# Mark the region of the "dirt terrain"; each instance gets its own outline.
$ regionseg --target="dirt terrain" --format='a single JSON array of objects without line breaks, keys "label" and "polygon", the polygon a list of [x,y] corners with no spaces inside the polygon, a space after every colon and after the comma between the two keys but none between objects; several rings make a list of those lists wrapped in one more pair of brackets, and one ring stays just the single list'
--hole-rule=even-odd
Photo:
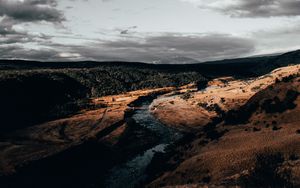
[{"label": "dirt terrain", "polygon": [[269,74],[254,79],[242,80],[237,80],[231,77],[224,77],[215,79],[209,82],[207,88],[198,92],[193,92],[196,88],[187,89],[183,95],[169,94],[154,101],[152,108],[153,113],[156,117],[167,125],[183,128],[198,128],[210,122],[214,118],[219,116],[221,112],[226,112],[230,110],[237,109],[246,103],[252,96],[268,87],[276,82],[276,79],[281,79],[284,77],[298,73],[300,66],[296,66],[280,68],[275,70]]},{"label": "dirt terrain", "polygon": [[230,186],[247,187],[300,187],[300,180],[300,96],[300,66],[290,66],[274,70],[269,74],[255,79],[243,80],[235,80],[231,78],[221,78],[211,81],[207,89],[196,92],[190,91],[184,94],[164,97],[156,100],[152,107],[153,114],[167,125],[174,126],[192,133],[194,135],[190,142],[176,149],[176,154],[170,157],[168,164],[172,166],[163,170],[158,177],[147,186],[152,187],[217,187],[221,186],[226,187]]},{"label": "dirt terrain", "polygon": [[73,147],[78,146],[88,141],[95,140],[108,146],[111,147],[118,143],[119,139],[124,133],[127,128],[124,115],[126,111],[131,109],[127,106],[141,97],[150,95],[154,93],[169,92],[176,88],[168,88],[145,90],[140,90],[119,95],[102,97],[93,99],[90,105],[92,109],[86,109],[75,115],[70,117],[49,122],[12,132],[9,134],[2,137],[0,143],[0,174],[5,175],[13,174],[17,167],[23,166],[31,161],[35,161],[55,154]]},{"label": "dirt terrain", "polygon": [[105,179],[106,170],[133,157],[154,146],[158,142],[155,134],[127,118],[135,110],[139,108],[141,102],[149,98],[150,110],[154,117],[147,111],[153,119],[157,119],[165,125],[183,133],[183,137],[168,147],[164,153],[157,152],[147,168],[148,179],[141,183],[148,187],[228,187],[232,186],[243,187],[300,187],[300,96],[300,64],[277,69],[266,75],[260,77],[248,79],[238,79],[231,77],[222,77],[211,80],[205,89],[196,88],[197,82],[179,88],[171,87],[152,89],[139,90],[118,95],[114,95],[91,99],[89,104],[77,114],[64,118],[9,132],[0,136],[0,182],[7,187],[19,187],[23,185],[34,187],[57,187],[59,181],[59,187],[103,187],[102,183]]}]

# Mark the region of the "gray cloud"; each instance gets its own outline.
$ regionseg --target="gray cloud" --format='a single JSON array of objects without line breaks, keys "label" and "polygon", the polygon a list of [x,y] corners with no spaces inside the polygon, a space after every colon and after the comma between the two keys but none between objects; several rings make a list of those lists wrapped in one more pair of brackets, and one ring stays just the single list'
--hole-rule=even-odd
[{"label": "gray cloud", "polygon": [[0,16],[6,16],[22,22],[46,21],[53,22],[60,22],[65,19],[64,18],[62,13],[55,8],[57,4],[55,0],[30,0],[18,1],[4,0],[0,0]]},{"label": "gray cloud", "polygon": [[[0,0],[0,16],[3,18],[0,21],[0,43],[2,49],[7,49],[3,47],[3,45],[16,44],[23,44],[28,43],[39,42],[42,40],[49,40],[50,38],[43,35],[35,35],[31,34],[26,31],[18,31],[13,27],[16,25],[26,22],[26,23],[43,21],[55,23],[60,23],[65,19],[62,13],[56,9],[57,4],[56,0],[26,0],[22,1],[10,0]],[[23,50],[18,48],[18,54],[22,54]],[[31,54],[27,52],[25,55]],[[12,47],[10,45],[8,49]],[[16,51],[16,49],[13,50]]]},{"label": "gray cloud", "polygon": [[296,0],[250,0],[252,1],[246,0],[240,0],[240,4],[231,6],[224,10],[226,13],[234,16],[249,17],[262,17],[281,16],[295,16],[300,15],[300,1]]},{"label": "gray cloud", "polygon": [[295,50],[300,48],[300,23],[295,23],[288,26],[287,26],[280,28],[274,29],[267,31],[262,30],[253,32],[251,35],[256,39],[257,43],[257,50],[261,52],[267,53],[280,52]]},{"label": "gray cloud", "polygon": [[14,28],[13,30],[13,25],[17,23],[17,21],[13,19],[6,17],[0,21],[0,45],[9,44],[20,43],[24,43],[33,41],[35,39],[31,36],[27,34],[29,33],[26,32],[24,32],[16,31]]},{"label": "gray cloud", "polygon": [[130,33],[132,29],[133,30],[139,28],[136,26],[130,26],[132,27],[128,27],[124,29],[122,29],[120,30],[120,34],[125,35]]},{"label": "gray cloud", "polygon": [[33,50],[29,50],[17,45],[11,46],[1,46],[0,44],[0,48],[1,58],[6,59],[21,59],[34,60],[38,60],[49,61],[54,60],[59,58],[58,52],[54,50],[47,49]]},{"label": "gray cloud", "polygon": [[36,35],[31,34],[26,31],[17,31],[12,27],[19,22],[11,18],[6,17],[0,21],[0,45],[11,44],[15,44],[20,43],[24,44],[25,43],[40,42],[44,40],[48,40],[52,37],[47,36],[42,34]]},{"label": "gray cloud", "polygon": [[[179,56],[183,56],[193,58],[202,61],[234,57],[241,56],[251,53],[254,49],[254,43],[250,40],[232,36],[231,35],[211,34],[206,35],[198,36],[169,35],[167,35],[152,37],[147,37],[144,41],[140,42],[136,42],[131,40],[125,40],[105,43],[104,48],[115,50],[117,50],[119,53],[128,51],[128,54],[134,54],[138,53],[141,57],[150,55],[163,58],[171,58]],[[148,58],[151,59],[156,59],[154,58]]]},{"label": "gray cloud", "polygon": [[[200,36],[185,36],[177,34],[164,34],[166,35],[159,36],[145,37],[143,41],[130,39],[115,41],[107,41],[105,42],[101,41],[78,46],[72,45],[74,46],[51,43],[47,45],[56,50],[50,50],[49,55],[43,50],[40,55],[37,51],[32,57],[32,59],[43,60],[47,60],[47,57],[52,57],[52,60],[95,60],[99,61],[108,60],[117,60],[132,61],[153,62],[155,61],[172,63],[171,59],[182,58],[192,58],[201,61],[214,60],[218,59],[238,57],[246,55],[254,51],[254,45],[252,40],[235,37],[228,35],[213,34]],[[21,57],[22,55],[21,51],[19,48],[16,53]],[[24,49],[24,55],[28,57],[27,51]]]},{"label": "gray cloud", "polygon": [[216,10],[234,17],[266,17],[289,16],[296,16],[300,15],[300,0],[182,0],[182,1],[194,3],[200,7],[210,9]]},{"label": "gray cloud", "polygon": [[7,36],[5,35],[12,34],[16,34],[16,31],[12,28],[15,23],[16,25],[16,21],[12,19],[5,17],[7,18],[3,18],[0,22],[0,35]]}]

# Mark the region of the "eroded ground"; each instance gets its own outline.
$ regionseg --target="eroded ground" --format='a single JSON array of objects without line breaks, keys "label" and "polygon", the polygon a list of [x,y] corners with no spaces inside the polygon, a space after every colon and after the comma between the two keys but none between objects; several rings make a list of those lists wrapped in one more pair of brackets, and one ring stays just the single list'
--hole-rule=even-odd
[{"label": "eroded ground", "polygon": [[14,173],[16,168],[33,161],[41,159],[55,154],[73,147],[78,146],[88,141],[94,140],[110,147],[111,147],[118,143],[119,139],[124,133],[127,127],[124,116],[129,104],[143,96],[147,96],[153,93],[168,92],[174,90],[174,88],[161,88],[163,89],[142,90],[131,92],[124,94],[93,99],[91,103],[92,109],[83,110],[76,115],[66,118],[48,122],[25,129],[12,132],[4,137],[2,139],[0,143],[0,174],[7,175]]},{"label": "eroded ground", "polygon": [[252,80],[234,80],[230,78],[221,78],[210,82],[208,89],[197,92],[191,92],[180,95],[170,96],[156,100],[152,108],[154,115],[167,125],[181,128],[193,133],[195,137],[189,143],[176,149],[177,153],[167,162],[176,166],[162,172],[158,178],[150,183],[148,187],[200,187],[207,186],[212,187],[216,186],[267,187],[296,187],[300,186],[300,84],[300,66],[291,66],[278,69],[267,75]]},{"label": "eroded ground", "polygon": [[[1,138],[0,147],[0,174],[5,176],[17,174],[21,170],[21,176],[14,179],[8,179],[8,185],[22,185],[24,180],[27,186],[32,180],[40,182],[45,187],[53,187],[59,182],[64,182],[68,185],[72,184],[78,187],[102,187],[95,180],[101,179],[101,169],[111,167],[113,162],[124,159],[148,146],[155,143],[155,136],[134,124],[129,126],[126,117],[132,109],[136,108],[139,101],[142,97],[166,93],[153,102],[150,109],[154,116],[166,125],[178,129],[187,133],[181,141],[172,145],[169,154],[157,154],[152,165],[148,170],[152,175],[146,187],[227,187],[231,186],[246,187],[300,187],[300,80],[299,76],[300,66],[290,66],[275,70],[269,74],[255,79],[240,80],[229,77],[218,78],[209,82],[206,89],[198,91],[193,84],[179,88],[166,88],[150,90],[141,90],[124,94],[93,99],[88,108],[73,116],[66,118],[48,122],[25,129],[12,132]],[[18,180],[20,184],[14,184],[14,180]],[[59,171],[54,165],[60,165]],[[38,169],[47,169],[41,173]]]},{"label": "eroded ground", "polygon": [[230,77],[218,78],[213,80],[208,83],[208,87],[202,91],[198,92],[192,92],[196,89],[184,90],[185,94],[169,96],[169,94],[154,101],[152,108],[153,113],[156,117],[167,125],[183,128],[198,128],[210,122],[214,118],[219,116],[221,112],[226,112],[230,110],[237,109],[243,105],[254,95],[260,91],[275,83],[276,79],[280,79],[287,76],[295,74],[299,72],[299,66],[295,66],[291,67],[287,67],[274,70],[272,73],[255,79],[243,80],[236,80]]}]

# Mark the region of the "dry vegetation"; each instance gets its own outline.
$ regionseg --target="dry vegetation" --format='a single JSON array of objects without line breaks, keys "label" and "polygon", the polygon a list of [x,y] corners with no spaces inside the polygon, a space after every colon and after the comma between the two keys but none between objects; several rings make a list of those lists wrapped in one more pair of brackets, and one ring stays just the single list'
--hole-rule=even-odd
[{"label": "dry vegetation", "polygon": [[93,99],[91,102],[94,109],[84,109],[76,115],[66,118],[51,121],[24,129],[14,131],[5,136],[5,141],[0,141],[0,174],[10,174],[15,172],[16,167],[20,166],[33,160],[37,160],[57,153],[92,140],[96,140],[110,147],[111,147],[117,144],[119,139],[127,128],[124,116],[129,104],[135,101],[140,97],[149,95],[153,93],[169,92],[175,89],[171,87],[169,88],[146,90],[140,90],[119,95],[107,96]]},{"label": "dry vegetation", "polygon": [[1,63],[0,66],[0,86],[1,90],[0,95],[0,105],[1,123],[0,128],[1,132],[8,132],[12,130],[20,129],[47,121],[69,116],[74,114],[84,108],[87,108],[90,98],[100,97],[109,95],[113,95],[143,89],[151,89],[156,88],[181,86],[194,81],[206,81],[206,79],[196,72],[185,72],[157,70],[152,68],[145,68],[137,66],[118,66],[98,65],[98,67],[86,68],[65,68],[18,70],[1,70]]},{"label": "dry vegetation", "polygon": [[184,146],[177,148],[178,154],[171,159],[168,163],[175,163],[176,167],[161,174],[159,178],[150,183],[148,187],[155,187],[177,185],[184,187],[200,187],[209,185],[209,187],[218,186],[265,187],[300,187],[300,137],[299,132],[300,120],[299,116],[300,112],[300,66],[290,66],[275,70],[268,75],[249,80],[230,80],[226,78],[217,79],[209,83],[210,87],[204,91],[194,92],[188,100],[182,100],[180,96],[158,99],[154,105],[153,112],[159,119],[168,125],[179,127],[185,130],[193,132],[197,137]]},{"label": "dry vegetation", "polygon": [[139,104],[142,99],[158,94],[167,93],[153,101],[151,107],[154,116],[166,125],[177,128],[188,134],[179,143],[171,146],[170,153],[158,160],[157,166],[160,170],[155,172],[147,187],[221,187],[235,186],[250,187],[300,187],[300,115],[300,83],[299,78],[300,66],[291,66],[273,70],[278,67],[297,63],[300,50],[278,56],[236,59],[192,65],[150,65],[138,63],[110,62],[44,63],[38,62],[0,61],[0,113],[1,117],[0,134],[0,183],[6,187],[12,187],[44,185],[44,187],[96,187],[100,187],[107,169],[156,144],[156,135],[135,123],[126,119]]}]

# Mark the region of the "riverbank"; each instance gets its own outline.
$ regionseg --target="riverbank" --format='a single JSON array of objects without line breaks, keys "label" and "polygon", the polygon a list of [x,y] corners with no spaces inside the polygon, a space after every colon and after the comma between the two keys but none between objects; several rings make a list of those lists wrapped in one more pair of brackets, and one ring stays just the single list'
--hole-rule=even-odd
[{"label": "riverbank", "polygon": [[[141,185],[149,176],[146,171],[156,153],[165,153],[165,150],[172,144],[173,144],[182,137],[182,134],[178,131],[165,126],[155,119],[150,112],[149,108],[155,96],[143,98],[139,106],[136,106],[137,108],[132,114],[130,118],[135,124],[140,126],[144,129],[146,129],[154,135],[157,141],[155,144],[145,150],[141,150],[143,152],[133,157],[124,163],[118,165],[111,169],[107,176],[106,184],[103,186],[110,188],[118,188],[120,187],[125,188],[129,188],[140,187]],[[139,139],[134,140],[138,142],[142,142],[147,138],[142,137]]]},{"label": "riverbank", "polygon": [[[168,156],[159,155],[152,166],[161,167],[160,171],[154,173],[154,179],[149,182],[147,187],[151,188],[162,187],[280,187],[300,187],[300,173],[299,169],[300,161],[300,133],[299,129],[300,121],[299,117],[300,109],[300,65],[281,68],[261,77],[245,80],[233,80],[229,78],[216,79],[209,83],[209,87],[202,91],[164,98],[155,101],[152,108],[153,114],[167,125],[191,131],[196,136],[183,145],[176,146],[173,153]],[[208,123],[194,122],[192,120],[203,116],[207,113],[211,115]],[[192,114],[195,108],[201,109],[202,113]]]},{"label": "riverbank", "polygon": [[220,117],[229,111],[233,110],[237,110],[256,94],[270,86],[276,83],[276,80],[280,80],[291,75],[298,74],[300,66],[296,65],[294,66],[290,66],[277,69],[268,74],[256,78],[246,79],[235,79],[231,77],[222,77],[214,79],[208,82],[207,87],[201,91],[197,91],[197,89],[192,87],[176,95],[169,95],[167,94],[163,97],[161,97],[154,101],[151,110],[154,116],[166,125],[182,129],[193,130],[201,129],[206,125],[213,122],[215,119]]},{"label": "riverbank", "polygon": [[[96,109],[88,109],[84,110],[79,114],[69,118],[57,120],[14,132],[2,139],[0,156],[1,160],[0,166],[1,174],[0,180],[4,186],[11,187],[29,186],[34,187],[61,187],[69,185],[73,187],[92,187],[92,184],[100,185],[107,170],[113,166],[134,156],[146,150],[154,145],[158,142],[157,136],[150,131],[131,120],[132,110],[139,108],[135,104],[157,95],[175,90],[175,88],[164,88],[160,89],[146,90],[137,91],[115,96],[108,96],[92,100]],[[62,185],[57,185],[58,181]]]},{"label": "riverbank", "polygon": [[162,187],[215,186],[274,185],[300,185],[299,179],[300,149],[299,135],[300,91],[299,78],[300,66],[291,66],[276,70],[269,74],[261,77],[245,80],[235,80],[231,78],[218,78],[208,83],[208,87],[198,92],[194,84],[179,88],[165,88],[149,90],[142,90],[119,95],[109,96],[93,99],[88,108],[71,117],[48,122],[25,129],[16,131],[1,137],[0,148],[0,180],[2,187],[44,187],[48,188],[59,187],[91,188],[96,187],[121,188],[147,187],[151,188]]}]

